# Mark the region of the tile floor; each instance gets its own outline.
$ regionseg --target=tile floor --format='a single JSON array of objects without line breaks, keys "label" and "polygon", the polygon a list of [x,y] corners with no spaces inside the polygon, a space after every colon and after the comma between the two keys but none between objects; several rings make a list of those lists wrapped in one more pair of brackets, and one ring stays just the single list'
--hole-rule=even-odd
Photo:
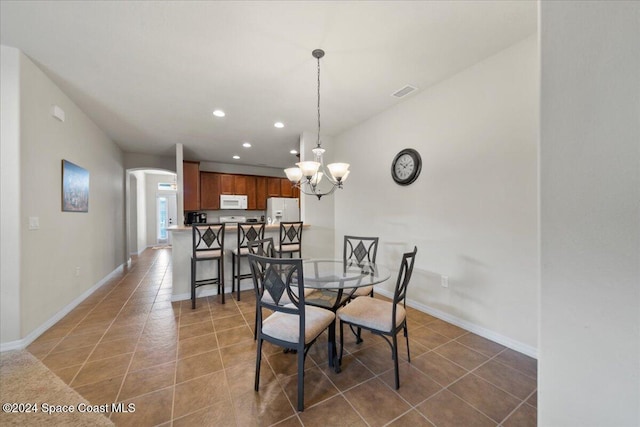
[{"label": "tile floor", "polygon": [[356,345],[352,334],[347,339],[342,373],[336,374],[327,367],[326,339],[321,338],[309,352],[305,366],[305,412],[296,412],[296,357],[265,343],[260,389],[257,393],[253,390],[255,347],[252,332],[255,304],[252,292],[243,292],[240,303],[228,294],[225,305],[220,304],[217,296],[199,299],[195,310],[190,309],[190,301],[171,302],[171,249],[148,249],[120,276],[107,283],[29,346],[28,350],[73,388],[93,404],[118,402],[135,403],[137,411],[126,414],[112,414],[111,419],[116,425],[149,426],[191,426],[195,425],[230,426],[266,425],[345,426],[536,426],[536,360],[414,309],[408,309],[409,329],[412,363],[406,363],[406,350],[402,345],[400,390],[393,390],[393,366],[388,346],[381,338],[363,333],[364,343]]}]

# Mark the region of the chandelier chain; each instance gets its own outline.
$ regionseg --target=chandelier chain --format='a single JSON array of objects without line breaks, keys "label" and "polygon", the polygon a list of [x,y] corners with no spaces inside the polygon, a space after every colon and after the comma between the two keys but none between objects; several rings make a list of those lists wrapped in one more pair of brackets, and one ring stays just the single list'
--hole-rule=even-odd
[{"label": "chandelier chain", "polygon": [[320,59],[318,56],[317,61],[317,108],[318,126],[317,147],[320,147],[320,128],[321,124],[320,117]]}]

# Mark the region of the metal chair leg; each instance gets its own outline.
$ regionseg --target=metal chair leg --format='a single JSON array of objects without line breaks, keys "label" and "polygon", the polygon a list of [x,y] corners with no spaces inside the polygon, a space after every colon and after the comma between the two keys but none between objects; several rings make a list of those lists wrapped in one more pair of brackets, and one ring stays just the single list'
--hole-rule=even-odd
[{"label": "metal chair leg", "polygon": [[235,265],[236,261],[236,257],[235,254],[232,253],[232,270],[234,273],[234,275],[232,275],[232,295],[235,290],[235,280],[236,278],[235,273],[236,269]]},{"label": "metal chair leg", "polygon": [[298,380],[297,378],[298,396],[297,408],[300,412],[304,411],[304,369],[305,353],[304,348],[298,348]]},{"label": "metal chair leg", "polygon": [[240,301],[240,283],[241,279],[240,275],[241,267],[241,258],[242,258],[239,254],[237,257],[237,268],[236,275],[237,289],[236,287],[237,293],[237,301]]},{"label": "metal chair leg", "polygon": [[261,337],[258,341],[257,345],[256,366],[256,372],[255,376],[254,387],[255,391],[258,391],[259,387],[260,371],[261,363],[261,359],[262,339]]},{"label": "metal chair leg", "polygon": [[409,344],[408,331],[407,325],[405,322],[404,329],[404,333],[406,340],[407,350],[408,362],[411,363],[410,354]]},{"label": "metal chair leg", "polygon": [[222,304],[225,304],[225,299],[224,278],[224,261],[223,257],[220,257],[218,261],[219,263],[219,284],[218,288],[220,294],[220,290],[221,288],[222,300]]},{"label": "metal chair leg", "polygon": [[195,309],[195,291],[196,271],[195,262],[192,258],[191,263],[191,291],[192,309]]},{"label": "metal chair leg", "polygon": [[399,389],[399,369],[398,356],[397,335],[393,333],[392,341],[393,339],[393,350],[392,348],[394,362],[395,376],[395,390]]}]

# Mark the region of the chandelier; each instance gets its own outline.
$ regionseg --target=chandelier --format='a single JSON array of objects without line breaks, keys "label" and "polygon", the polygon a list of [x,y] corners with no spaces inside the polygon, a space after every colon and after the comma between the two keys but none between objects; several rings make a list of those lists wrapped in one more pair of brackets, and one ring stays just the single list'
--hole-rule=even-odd
[{"label": "chandelier", "polygon": [[288,168],[284,170],[288,179],[291,181],[293,186],[298,188],[303,193],[309,195],[316,195],[320,201],[322,196],[331,194],[338,188],[342,188],[343,183],[349,174],[349,163],[333,163],[325,166],[323,160],[323,155],[326,151],[321,147],[320,134],[320,59],[326,54],[322,49],[317,49],[312,52],[313,57],[317,59],[317,111],[318,125],[317,142],[316,146],[312,151],[314,155],[314,160],[296,163],[296,167]]}]

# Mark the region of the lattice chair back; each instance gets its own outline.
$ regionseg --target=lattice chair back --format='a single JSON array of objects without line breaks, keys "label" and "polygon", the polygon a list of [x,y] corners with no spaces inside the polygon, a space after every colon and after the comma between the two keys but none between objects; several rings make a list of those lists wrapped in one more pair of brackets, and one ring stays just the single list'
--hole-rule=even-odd
[{"label": "lattice chair back", "polygon": [[401,262],[394,294],[393,316],[392,319],[395,319],[395,315],[398,303],[402,303],[403,307],[405,306],[407,288],[411,278],[417,251],[417,247],[415,245],[413,251],[404,254]]},{"label": "lattice chair back", "polygon": [[237,247],[241,255],[245,254],[239,249],[248,247],[248,243],[257,240],[264,239],[265,223],[238,223],[237,243]]},{"label": "lattice chair back", "polygon": [[344,237],[343,260],[345,263],[350,260],[355,260],[360,265],[367,263],[375,263],[376,261],[379,237],[367,237],[351,236],[345,235]]},{"label": "lattice chair back", "polygon": [[193,231],[193,259],[199,259],[216,258],[221,256],[224,248],[225,225],[221,223],[213,223],[209,224],[203,224],[193,225],[192,229]]},{"label": "lattice chair back", "polygon": [[269,237],[270,238],[264,238],[258,239],[248,242],[247,247],[250,254],[258,255],[264,257],[275,257],[275,248],[273,238]]},{"label": "lattice chair back", "polygon": [[303,221],[298,221],[296,222],[280,222],[280,229],[279,244],[276,250],[280,255],[281,257],[283,253],[288,253],[292,256],[297,252],[301,258],[301,243],[303,228]]},{"label": "lattice chair back", "polygon": [[[302,259],[295,259],[263,257],[255,255],[250,255],[250,261],[254,277],[261,279],[260,286],[264,295],[260,300],[260,304],[266,308],[276,311],[280,311],[301,316],[301,325],[304,325],[304,310],[300,308],[304,306],[304,281],[302,271]],[[283,306],[286,301],[287,307]],[[262,270],[261,274],[258,270]]]}]

